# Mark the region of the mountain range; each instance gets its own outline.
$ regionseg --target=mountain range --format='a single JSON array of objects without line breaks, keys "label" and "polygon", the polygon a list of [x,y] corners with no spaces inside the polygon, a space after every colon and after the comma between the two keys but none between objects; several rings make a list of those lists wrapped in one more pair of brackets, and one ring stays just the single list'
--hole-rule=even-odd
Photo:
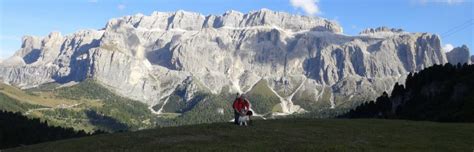
[{"label": "mountain range", "polygon": [[[302,16],[262,9],[245,14],[237,11],[229,11],[221,15],[204,15],[197,13],[183,11],[171,12],[155,12],[150,15],[137,14],[109,20],[104,28],[96,30],[82,30],[64,36],[57,32],[52,32],[47,37],[23,36],[21,48],[13,56],[0,62],[0,80],[7,84],[24,89],[34,88],[49,83],[57,83],[61,87],[76,85],[90,78],[117,94],[146,104],[151,112],[159,115],[173,113],[185,113],[194,108],[196,104],[204,100],[201,94],[222,95],[231,95],[237,93],[247,93],[256,114],[264,116],[273,115],[283,115],[328,109],[353,107],[364,101],[373,100],[385,91],[389,93],[395,83],[403,83],[410,72],[418,71],[436,64],[456,63],[471,63],[474,57],[469,55],[469,49],[465,46],[458,47],[447,53],[442,50],[440,36],[429,33],[416,33],[385,27],[367,29],[354,36],[344,34],[343,29],[337,22],[318,17]],[[223,106],[208,110],[219,114],[228,107]]]}]

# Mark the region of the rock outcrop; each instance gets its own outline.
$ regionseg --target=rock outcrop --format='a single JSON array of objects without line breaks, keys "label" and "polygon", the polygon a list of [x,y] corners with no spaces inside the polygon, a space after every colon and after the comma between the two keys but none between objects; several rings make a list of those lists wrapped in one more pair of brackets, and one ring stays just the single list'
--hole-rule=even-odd
[{"label": "rock outcrop", "polygon": [[464,46],[454,48],[454,49],[446,53],[447,58],[448,62],[455,65],[459,63],[461,64],[465,64],[465,63],[469,64],[471,61],[470,57],[470,53],[469,49],[466,45],[462,45]]},{"label": "rock outcrop", "polygon": [[67,83],[71,81],[81,81],[87,78],[94,78],[105,86],[122,95],[147,103],[160,113],[164,104],[171,102],[170,95],[180,94],[186,100],[192,99],[195,93],[204,92],[213,94],[243,92],[249,91],[257,82],[264,80],[270,89],[277,94],[281,101],[282,111],[286,114],[307,110],[353,106],[353,101],[362,101],[371,99],[392,88],[395,82],[401,82],[409,72],[417,71],[435,64],[447,63],[446,56],[441,47],[439,36],[427,33],[411,33],[396,29],[381,28],[364,30],[359,36],[349,36],[342,34],[342,28],[336,23],[322,18],[294,15],[265,9],[245,14],[234,11],[229,11],[219,16],[212,15],[206,16],[196,13],[181,11],[170,13],[155,12],[149,16],[139,14],[110,20],[102,30],[84,30],[65,36],[55,32],[44,38],[26,36],[23,40],[22,48],[11,58],[0,65],[0,77],[4,82],[26,88],[49,82]]}]

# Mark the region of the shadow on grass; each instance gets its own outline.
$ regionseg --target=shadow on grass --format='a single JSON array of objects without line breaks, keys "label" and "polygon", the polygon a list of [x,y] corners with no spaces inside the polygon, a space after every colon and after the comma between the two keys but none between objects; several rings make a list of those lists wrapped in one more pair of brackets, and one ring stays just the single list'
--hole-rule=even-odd
[{"label": "shadow on grass", "polygon": [[117,132],[126,131],[130,128],[127,125],[119,121],[114,118],[100,114],[93,110],[89,110],[85,112],[87,117],[88,117],[90,123],[95,126],[101,130],[103,130],[111,132]]}]

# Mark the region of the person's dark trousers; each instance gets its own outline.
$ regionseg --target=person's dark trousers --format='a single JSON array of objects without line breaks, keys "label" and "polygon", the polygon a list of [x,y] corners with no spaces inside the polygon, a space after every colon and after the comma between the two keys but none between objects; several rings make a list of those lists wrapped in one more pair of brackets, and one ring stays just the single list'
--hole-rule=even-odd
[{"label": "person's dark trousers", "polygon": [[234,124],[238,124],[238,120],[240,115],[237,111],[234,110]]},{"label": "person's dark trousers", "polygon": [[251,126],[252,124],[252,122],[251,115],[249,115],[248,125]]}]

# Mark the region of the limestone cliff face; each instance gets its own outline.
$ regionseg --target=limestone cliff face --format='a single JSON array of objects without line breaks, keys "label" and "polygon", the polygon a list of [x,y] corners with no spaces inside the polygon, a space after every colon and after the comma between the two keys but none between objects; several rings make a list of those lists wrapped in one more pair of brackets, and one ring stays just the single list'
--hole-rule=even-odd
[{"label": "limestone cliff face", "polygon": [[366,30],[357,36],[349,36],[342,34],[342,29],[337,23],[321,18],[293,15],[264,9],[246,14],[231,11],[219,16],[210,15],[206,16],[196,13],[181,11],[170,13],[155,12],[149,16],[139,14],[110,20],[102,30],[83,30],[64,37],[55,32],[44,38],[27,36],[23,40],[22,48],[11,58],[0,63],[0,77],[4,82],[26,88],[49,82],[67,83],[73,81],[80,81],[92,77],[119,94],[147,103],[151,106],[164,105],[176,89],[185,90],[184,99],[189,100],[196,92],[221,93],[245,92],[252,89],[253,85],[262,80],[268,81],[268,87],[280,98],[282,110],[285,114],[303,111],[310,108],[299,106],[295,102],[310,102],[321,108],[332,108],[349,105],[351,101],[370,99],[377,96],[383,91],[390,90],[395,82],[402,81],[408,72],[417,71],[434,64],[447,64],[446,54],[442,52],[439,36],[427,33],[409,33],[398,29],[380,28]]},{"label": "limestone cliff face", "polygon": [[471,63],[470,53],[469,49],[466,45],[462,45],[464,46],[454,48],[454,49],[449,52],[446,53],[448,62],[455,65],[459,63],[462,64],[466,63],[469,64]]}]

